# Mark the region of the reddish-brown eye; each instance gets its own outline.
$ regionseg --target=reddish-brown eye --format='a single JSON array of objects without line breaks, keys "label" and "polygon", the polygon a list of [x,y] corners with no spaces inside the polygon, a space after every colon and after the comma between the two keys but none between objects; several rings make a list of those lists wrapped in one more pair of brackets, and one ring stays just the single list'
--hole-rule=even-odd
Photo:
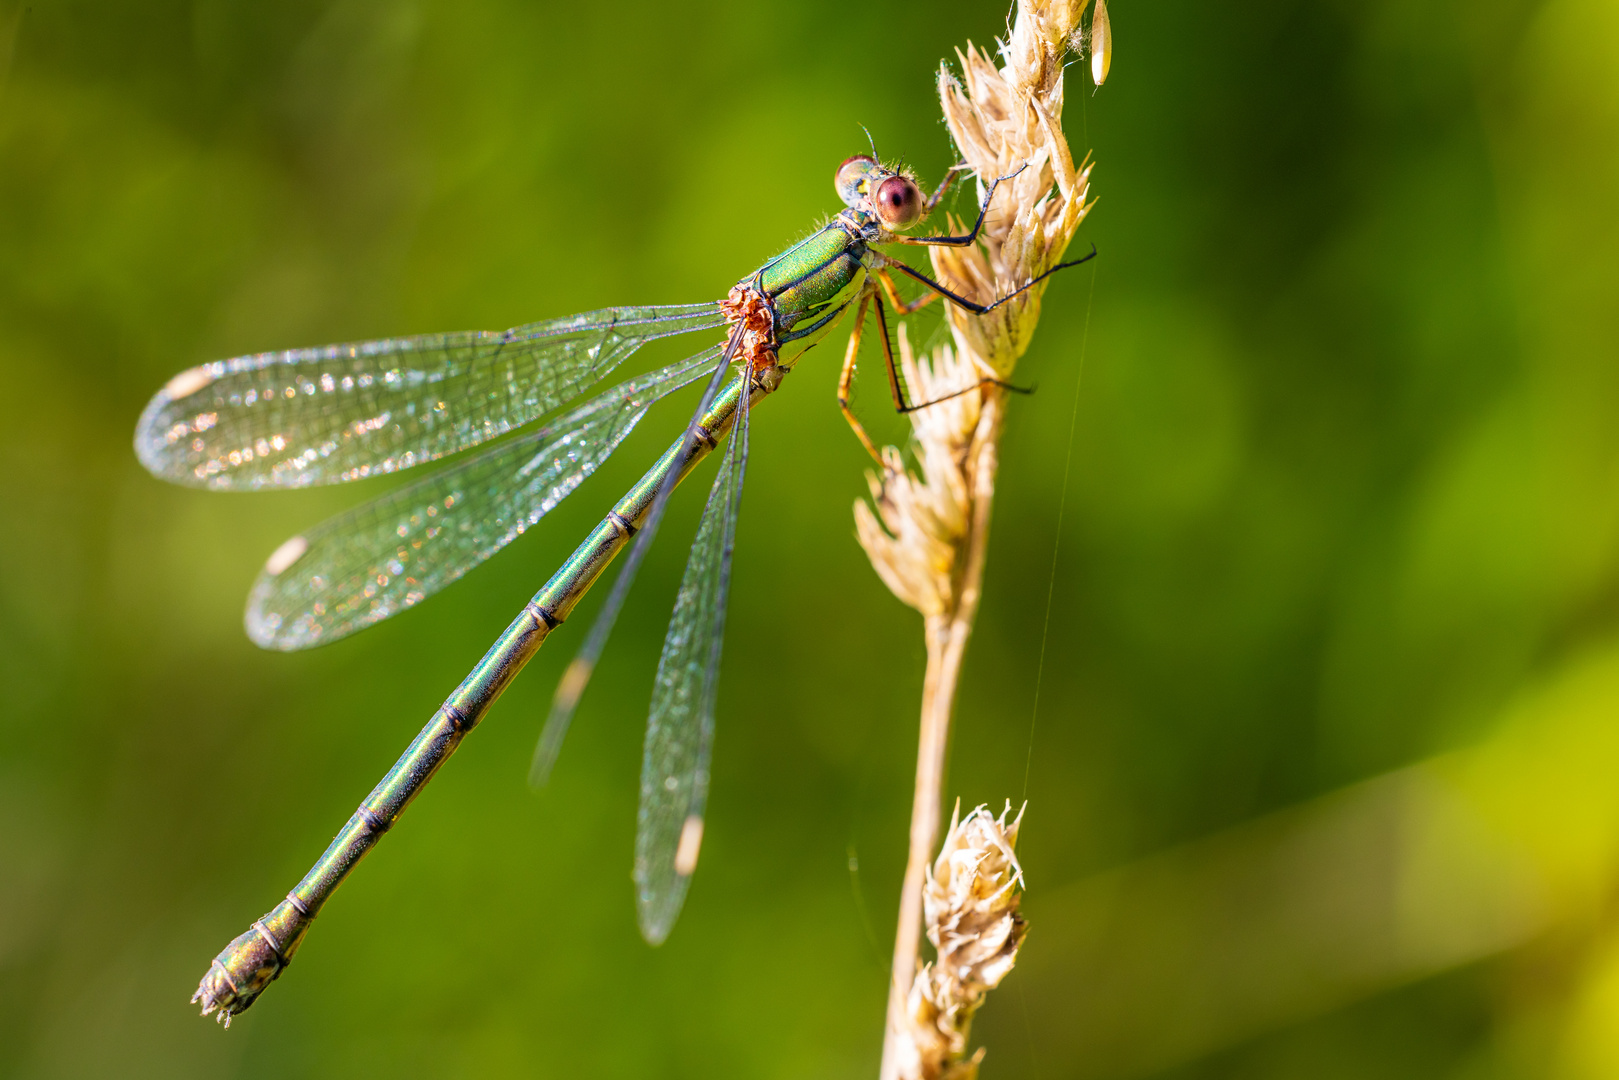
[{"label": "reddish-brown eye", "polygon": [[919,190],[914,182],[904,176],[893,176],[883,181],[878,188],[873,202],[875,211],[886,228],[899,230],[908,228],[916,223],[921,216],[922,202]]}]

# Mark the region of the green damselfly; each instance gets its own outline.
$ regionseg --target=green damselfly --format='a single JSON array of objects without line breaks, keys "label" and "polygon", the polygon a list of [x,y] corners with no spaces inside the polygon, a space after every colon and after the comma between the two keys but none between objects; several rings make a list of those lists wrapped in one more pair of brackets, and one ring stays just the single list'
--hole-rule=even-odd
[{"label": "green damselfly", "polygon": [[[428,335],[251,355],[202,365],[176,375],[149,403],[138,424],[134,446],[143,465],[162,479],[214,489],[259,490],[344,482],[402,470],[480,446],[472,455],[316,526],[277,548],[251,588],[245,620],[248,636],[267,649],[298,650],[339,639],[418,603],[460,577],[542,518],[607,459],[659,398],[706,378],[700,401],[684,431],[532,598],[357,810],[295,890],[216,958],[193,999],[228,1023],[283,971],[323,903],[401,813],[631,538],[638,538],[579,654],[564,675],[534,757],[531,779],[542,783],[674,487],[730,434],[685,569],[657,671],[645,739],[634,871],[640,927],[648,942],[662,942],[679,912],[700,847],[733,536],[746,467],[750,411],[852,307],[857,313],[839,382],[839,407],[873,458],[878,452],[850,409],[849,392],[865,317],[876,318],[894,407],[905,413],[936,402],[909,402],[890,349],[883,296],[902,313],[940,297],[980,315],[1077,260],[1059,264],[1005,296],[978,304],[872,247],[877,244],[969,245],[975,242],[1002,176],[988,183],[973,230],[960,235],[905,236],[936,207],[951,178],[925,199],[909,174],[879,164],[874,154],[850,157],[834,176],[845,210],[737,283],[724,301],[682,306],[610,308],[493,333]],[[585,393],[645,343],[670,336],[724,330],[724,337],[680,361],[586,397]],[[901,302],[889,271],[915,279],[929,290],[916,302]],[[550,415],[555,418],[529,432],[517,430]]]}]

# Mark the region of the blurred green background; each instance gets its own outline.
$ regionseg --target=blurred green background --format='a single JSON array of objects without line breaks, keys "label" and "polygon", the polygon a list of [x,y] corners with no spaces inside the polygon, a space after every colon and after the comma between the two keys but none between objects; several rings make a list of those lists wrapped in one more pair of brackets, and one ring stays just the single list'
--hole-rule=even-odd
[{"label": "blurred green background", "polygon": [[[933,180],[953,160],[932,87],[938,60],[1002,30],[1007,9],[992,3],[548,4],[355,0],[3,2],[0,18],[0,1075],[23,1077],[874,1076],[906,825],[922,661],[918,619],[883,590],[852,538],[865,461],[833,405],[839,335],[758,414],[737,563],[704,864],[670,943],[653,951],[636,935],[629,872],[645,700],[698,501],[687,492],[638,586],[548,790],[533,795],[523,777],[553,684],[576,638],[547,649],[321,918],[291,972],[225,1034],[185,1004],[212,955],[282,896],[499,630],[680,421],[669,405],[547,523],[451,591],[356,638],[302,656],[258,653],[239,628],[247,584],[278,542],[379,487],[233,497],[167,487],[140,471],[129,440],[146,398],[183,366],[255,350],[446,329],[493,328],[599,306],[708,299],[833,209],[832,169],[873,136]],[[1619,1077],[1619,9],[1611,0],[1374,0],[1366,2],[1118,0],[1112,78],[1098,95],[1073,66],[1065,121],[1077,153],[1095,154],[1094,264],[1053,283],[1007,432],[984,606],[962,689],[948,790],[969,803],[1028,799],[1026,957],[978,1021],[987,1077]],[[869,365],[859,406],[881,438],[904,439]]]}]

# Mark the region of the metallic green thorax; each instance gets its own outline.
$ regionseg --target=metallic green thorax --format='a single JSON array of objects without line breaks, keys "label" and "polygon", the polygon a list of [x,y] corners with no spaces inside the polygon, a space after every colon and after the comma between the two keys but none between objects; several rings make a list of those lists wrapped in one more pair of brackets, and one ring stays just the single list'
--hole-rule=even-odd
[{"label": "metallic green thorax", "polygon": [[886,238],[881,225],[870,214],[851,206],[803,240],[776,256],[738,285],[757,290],[772,304],[779,344],[805,343],[806,347],[824,337],[866,287],[872,254],[868,245]]},{"label": "metallic green thorax", "polygon": [[618,503],[512,622],[480,662],[448,698],[385,777],[366,798],[298,886],[278,906],[231,943],[215,960],[199,994],[223,1010],[226,1018],[245,1009],[280,974],[298,948],[315,915],[358,862],[386,832],[555,628],[564,620],[638,528],[650,510],[662,483],[674,471],[681,480],[712,451],[732,425],[744,384],[750,385],[750,402],[756,402],[779,387],[787,369],[775,366],[748,379],[736,378],[721,389],[692,432],[684,433]]},{"label": "metallic green thorax", "polygon": [[[747,280],[762,292],[775,307],[779,339],[785,342],[805,339],[833,323],[864,282],[864,246],[836,219],[770,261]],[[797,325],[808,320],[808,325],[800,329]]]}]

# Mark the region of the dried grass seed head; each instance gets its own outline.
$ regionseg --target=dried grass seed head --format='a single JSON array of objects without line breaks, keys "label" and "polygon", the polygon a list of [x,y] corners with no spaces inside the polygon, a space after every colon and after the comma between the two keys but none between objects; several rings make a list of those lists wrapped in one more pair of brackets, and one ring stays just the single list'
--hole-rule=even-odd
[{"label": "dried grass seed head", "polygon": [[[982,301],[1009,293],[1059,262],[1088,210],[1089,167],[1076,168],[1061,128],[1064,60],[1083,5],[1021,0],[1016,26],[999,50],[1005,65],[998,68],[987,53],[972,44],[958,54],[960,78],[941,66],[938,83],[942,109],[957,146],[978,177],[981,196],[996,177],[1008,177],[996,191],[979,248],[932,248],[933,267],[945,282]],[[949,314],[958,348],[982,359],[993,373],[1004,379],[1023,353],[1037,321],[1044,282],[983,317],[955,308]]]},{"label": "dried grass seed head", "polygon": [[[956,578],[960,548],[969,528],[971,492],[962,464],[983,417],[981,396],[967,392],[911,415],[917,438],[912,451],[921,468],[921,476],[907,470],[901,453],[891,446],[884,449],[884,477],[866,473],[875,512],[862,500],[855,501],[856,534],[881,579],[897,597],[926,616],[942,615],[954,608],[958,591]],[[940,398],[981,377],[977,369],[946,344],[929,361],[916,358],[904,323],[899,325],[898,358],[908,385],[925,401]]]},{"label": "dried grass seed head", "polygon": [[917,973],[906,1003],[907,1030],[897,1073],[905,1080],[964,1080],[976,1076],[984,1051],[965,1057],[972,1018],[987,994],[1009,974],[1028,928],[1018,909],[1024,882],[1014,850],[1023,810],[1011,821],[1009,803],[998,819],[981,805],[961,820],[958,805],[939,855],[927,877],[923,895],[927,935],[938,951],[937,961],[923,966]]}]

